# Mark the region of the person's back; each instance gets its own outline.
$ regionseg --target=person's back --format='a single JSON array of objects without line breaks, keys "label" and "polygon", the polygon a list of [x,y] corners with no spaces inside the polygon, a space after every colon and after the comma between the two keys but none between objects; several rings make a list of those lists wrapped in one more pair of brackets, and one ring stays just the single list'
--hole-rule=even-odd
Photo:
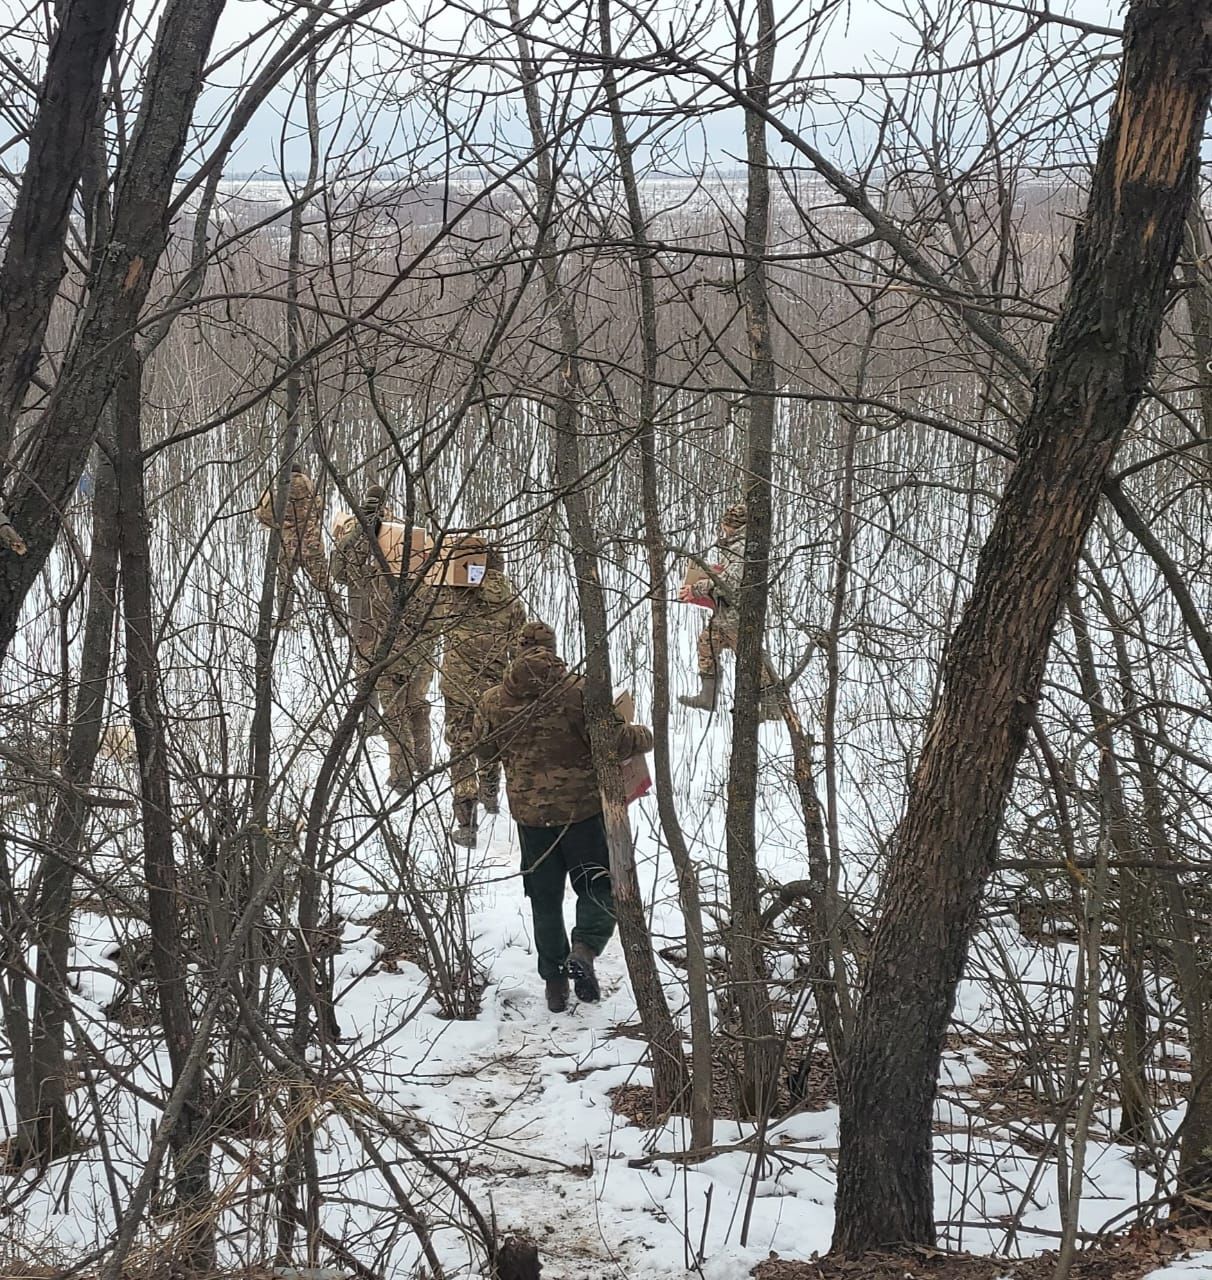
[{"label": "person's back", "polygon": [[364,521],[349,516],[340,530],[334,530],[335,544],[331,559],[332,579],[348,587],[352,635],[360,664],[366,665],[394,624],[395,629],[392,642],[393,666],[408,668],[431,658],[437,631],[435,590],[422,579],[406,573],[403,605],[397,617],[397,602],[401,591],[400,572],[387,561],[376,541],[383,523],[393,517],[374,486],[364,504]]},{"label": "person's back", "polygon": [[472,587],[441,587],[438,605],[439,626],[444,645],[439,687],[445,697],[474,706],[486,690],[501,681],[516,646],[518,634],[525,621],[525,608],[514,585],[500,570],[488,568],[480,585]]},{"label": "person's back", "polygon": [[[600,794],[585,715],[582,679],[571,674],[554,649],[555,635],[547,625],[532,621],[522,630],[519,656],[510,664],[502,682],[482,697],[476,721],[477,750],[483,760],[503,762],[512,815],[518,827],[523,883],[531,905],[539,973],[545,982],[548,1009],[561,1012],[567,1005],[569,976],[573,979],[579,999],[595,1002],[600,994],[594,963],[614,931],[614,914],[607,843]],[[616,710],[613,748],[621,761],[652,746],[652,732],[645,726],[627,724]],[[564,923],[563,902],[566,880],[577,894],[577,922],[570,946]]]},{"label": "person's back", "polygon": [[569,673],[563,660],[550,649],[536,647],[522,654],[509,667],[501,684],[487,691],[480,703],[481,736],[490,735],[503,765],[511,811],[515,821],[527,826],[552,827],[580,821],[600,812],[601,804],[584,713],[582,681]]},{"label": "person's back", "polygon": [[444,735],[450,754],[453,807],[452,841],[465,847],[474,847],[477,839],[479,806],[492,816],[499,812],[500,764],[478,760],[474,754],[476,713],[480,699],[489,688],[500,683],[518,648],[527,613],[515,586],[501,570],[498,551],[477,536],[467,536],[455,542],[455,551],[473,551],[487,560],[481,580],[464,585],[446,584],[437,587],[437,623],[444,649],[438,681],[444,704]]},{"label": "person's back", "polygon": [[[678,598],[684,601],[698,603],[707,600],[713,607],[696,643],[697,665],[700,687],[695,693],[677,697],[680,704],[692,708],[713,712],[717,700],[720,653],[728,651],[736,652],[739,642],[741,584],[745,568],[747,552],[747,509],[745,503],[737,502],[728,507],[722,516],[716,546],[718,565],[715,574],[683,585]],[[781,720],[781,710],[772,680],[763,688],[759,710],[760,720]]]},{"label": "person's back", "polygon": [[[390,662],[377,673],[374,693],[380,704],[379,719],[389,746],[389,784],[405,792],[415,777],[430,770],[432,763],[432,743],[427,695],[433,674],[433,655],[437,639],[435,591],[420,575],[408,572],[406,560],[394,567],[377,541],[385,523],[391,520],[384,489],[371,485],[362,503],[362,520],[350,515],[335,533],[336,542],[331,561],[333,579],[348,587],[351,635],[355,651],[355,667],[361,674],[373,663],[384,640],[391,634]],[[410,554],[405,543],[402,556]],[[402,607],[397,606],[403,591]]]}]

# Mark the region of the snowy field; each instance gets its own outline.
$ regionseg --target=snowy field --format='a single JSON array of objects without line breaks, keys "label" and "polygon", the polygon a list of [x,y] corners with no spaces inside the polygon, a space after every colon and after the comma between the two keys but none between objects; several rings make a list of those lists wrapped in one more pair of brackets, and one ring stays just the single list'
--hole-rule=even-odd
[{"label": "snowy field", "polygon": [[[467,885],[475,949],[489,975],[478,1018],[461,1022],[441,1019],[422,970],[405,960],[384,965],[370,916],[390,903],[391,865],[377,836],[338,869],[331,904],[344,922],[334,981],[343,1041],[316,1065],[333,1088],[317,1097],[323,1230],[383,1276],[421,1275],[419,1247],[357,1128],[369,1107],[434,1153],[502,1233],[524,1232],[540,1244],[544,1280],[601,1280],[609,1276],[732,1280],[772,1253],[801,1258],[829,1247],[838,1114],[832,1102],[771,1120],[760,1162],[753,1155],[754,1126],[720,1119],[714,1128],[718,1155],[692,1166],[661,1157],[689,1146],[688,1126],[677,1117],[655,1132],[638,1128],[612,1109],[610,1090],[649,1080],[618,940],[601,961],[603,1003],[552,1016],[545,1007],[519,878],[517,839],[506,812],[483,828],[477,850],[450,852],[439,819],[447,807],[443,785],[392,819],[405,832],[420,875],[457,855]],[[945,1058],[936,1143],[936,1213],[948,1245],[980,1253],[1029,1254],[1056,1247],[1060,1225],[1054,1133],[1040,1118],[1007,1114],[1003,1126],[975,1093],[989,1066],[974,1043],[1007,1035],[996,978],[1015,973],[1025,999],[1060,1000],[1057,978],[1072,968],[1077,951],[1066,943],[1029,943],[1009,920],[984,929],[956,1010],[955,1044]],[[76,918],[77,1029],[134,1088],[119,1092],[107,1072],[85,1072],[86,1085],[74,1094],[84,1127],[96,1134],[103,1114],[105,1146],[57,1166],[36,1185],[10,1191],[9,1234],[35,1256],[59,1260],[100,1246],[142,1165],[157,1109],[136,1096],[163,1097],[169,1070],[151,1032],[115,1028],[102,1011],[121,989],[114,964],[122,922],[89,912]],[[708,886],[722,865],[722,787],[727,767],[728,715],[705,717],[679,709],[674,718],[678,799]],[[228,1208],[223,1253],[232,1260],[271,1252],[271,1216],[257,1172],[282,1155],[273,1143],[232,1137],[224,1144],[217,1189]],[[1096,1113],[1079,1222],[1085,1233],[1126,1227],[1155,1183],[1111,1137],[1115,1115],[1105,1108]],[[783,784],[785,733],[781,725],[762,728],[767,776],[761,819],[763,867],[777,881],[803,877],[800,819]],[[447,1276],[473,1275],[462,1212],[447,1190],[409,1167],[406,1151],[387,1145],[375,1153],[395,1175],[412,1179]],[[632,809],[656,946],[665,947],[681,933],[669,860],[658,851],[653,800]],[[1154,1274],[1212,1276],[1212,1252]],[[680,969],[661,961],[672,1005],[686,1017]],[[373,739],[371,768],[385,779],[386,757]],[[1180,1112],[1160,1117],[1172,1132]]]}]

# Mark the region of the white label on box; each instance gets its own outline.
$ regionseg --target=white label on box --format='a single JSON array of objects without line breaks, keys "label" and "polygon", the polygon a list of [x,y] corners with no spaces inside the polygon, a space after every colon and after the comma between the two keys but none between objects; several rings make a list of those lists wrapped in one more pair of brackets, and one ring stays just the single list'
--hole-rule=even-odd
[{"label": "white label on box", "polygon": [[466,569],[467,577],[467,581],[469,585],[478,585],[482,583],[485,576],[486,566],[479,564],[469,564]]}]

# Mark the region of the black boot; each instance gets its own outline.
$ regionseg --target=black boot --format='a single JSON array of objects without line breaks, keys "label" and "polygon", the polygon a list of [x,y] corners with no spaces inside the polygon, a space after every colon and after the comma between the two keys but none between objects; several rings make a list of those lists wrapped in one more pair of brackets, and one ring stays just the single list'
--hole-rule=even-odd
[{"label": "black boot", "polygon": [[454,843],[461,846],[471,848],[475,846],[477,837],[476,802],[467,798],[454,801],[454,822],[451,838]]},{"label": "black boot", "polygon": [[713,676],[700,675],[700,691],[693,695],[680,695],[678,700],[682,705],[692,708],[705,710],[709,712],[715,710],[717,691],[717,679]]},{"label": "black boot", "polygon": [[596,975],[594,966],[595,956],[584,943],[578,942],[573,945],[568,963],[568,968],[578,1000],[588,1003],[597,1003],[600,999],[600,988]]},{"label": "black boot", "polygon": [[564,1012],[567,1008],[569,991],[569,983],[567,975],[561,975],[559,978],[546,980],[546,1000],[549,1011],[555,1013]]}]

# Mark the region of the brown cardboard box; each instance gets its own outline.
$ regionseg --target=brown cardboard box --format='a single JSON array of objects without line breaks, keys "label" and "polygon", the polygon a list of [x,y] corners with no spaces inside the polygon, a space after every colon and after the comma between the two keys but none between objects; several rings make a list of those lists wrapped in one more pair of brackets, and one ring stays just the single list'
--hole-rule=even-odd
[{"label": "brown cardboard box", "polygon": [[[385,521],[381,524],[378,539],[380,548],[392,572],[398,574],[401,568],[405,543],[408,539],[409,531],[407,526],[400,522]],[[429,554],[431,545],[425,528],[415,527],[411,529],[411,543],[409,573],[419,572]],[[357,519],[351,512],[341,511],[332,519],[331,530],[334,541],[338,540],[358,525]]]},{"label": "brown cardboard box", "polygon": [[482,548],[470,548],[444,547],[429,572],[428,579],[433,586],[476,587],[482,584],[487,567],[487,550]]},{"label": "brown cardboard box", "polygon": [[[645,754],[642,753],[620,762],[625,796],[628,805],[649,792],[652,786],[652,780]],[[628,724],[634,721],[635,707],[634,696],[627,690],[616,696],[614,707]]]},{"label": "brown cardboard box", "polygon": [[399,574],[402,566],[405,546],[409,545],[409,556],[408,573],[415,574],[422,569],[430,553],[431,545],[426,530],[421,527],[410,528],[401,522],[383,521],[378,538],[379,545],[393,573]]},{"label": "brown cardboard box", "polygon": [[[693,587],[707,576],[700,564],[690,560],[687,565],[682,587],[688,589]],[[709,596],[692,596],[684,602],[707,608],[713,608],[715,603]],[[719,564],[711,565],[712,570],[718,573],[722,571],[723,566]]]}]

